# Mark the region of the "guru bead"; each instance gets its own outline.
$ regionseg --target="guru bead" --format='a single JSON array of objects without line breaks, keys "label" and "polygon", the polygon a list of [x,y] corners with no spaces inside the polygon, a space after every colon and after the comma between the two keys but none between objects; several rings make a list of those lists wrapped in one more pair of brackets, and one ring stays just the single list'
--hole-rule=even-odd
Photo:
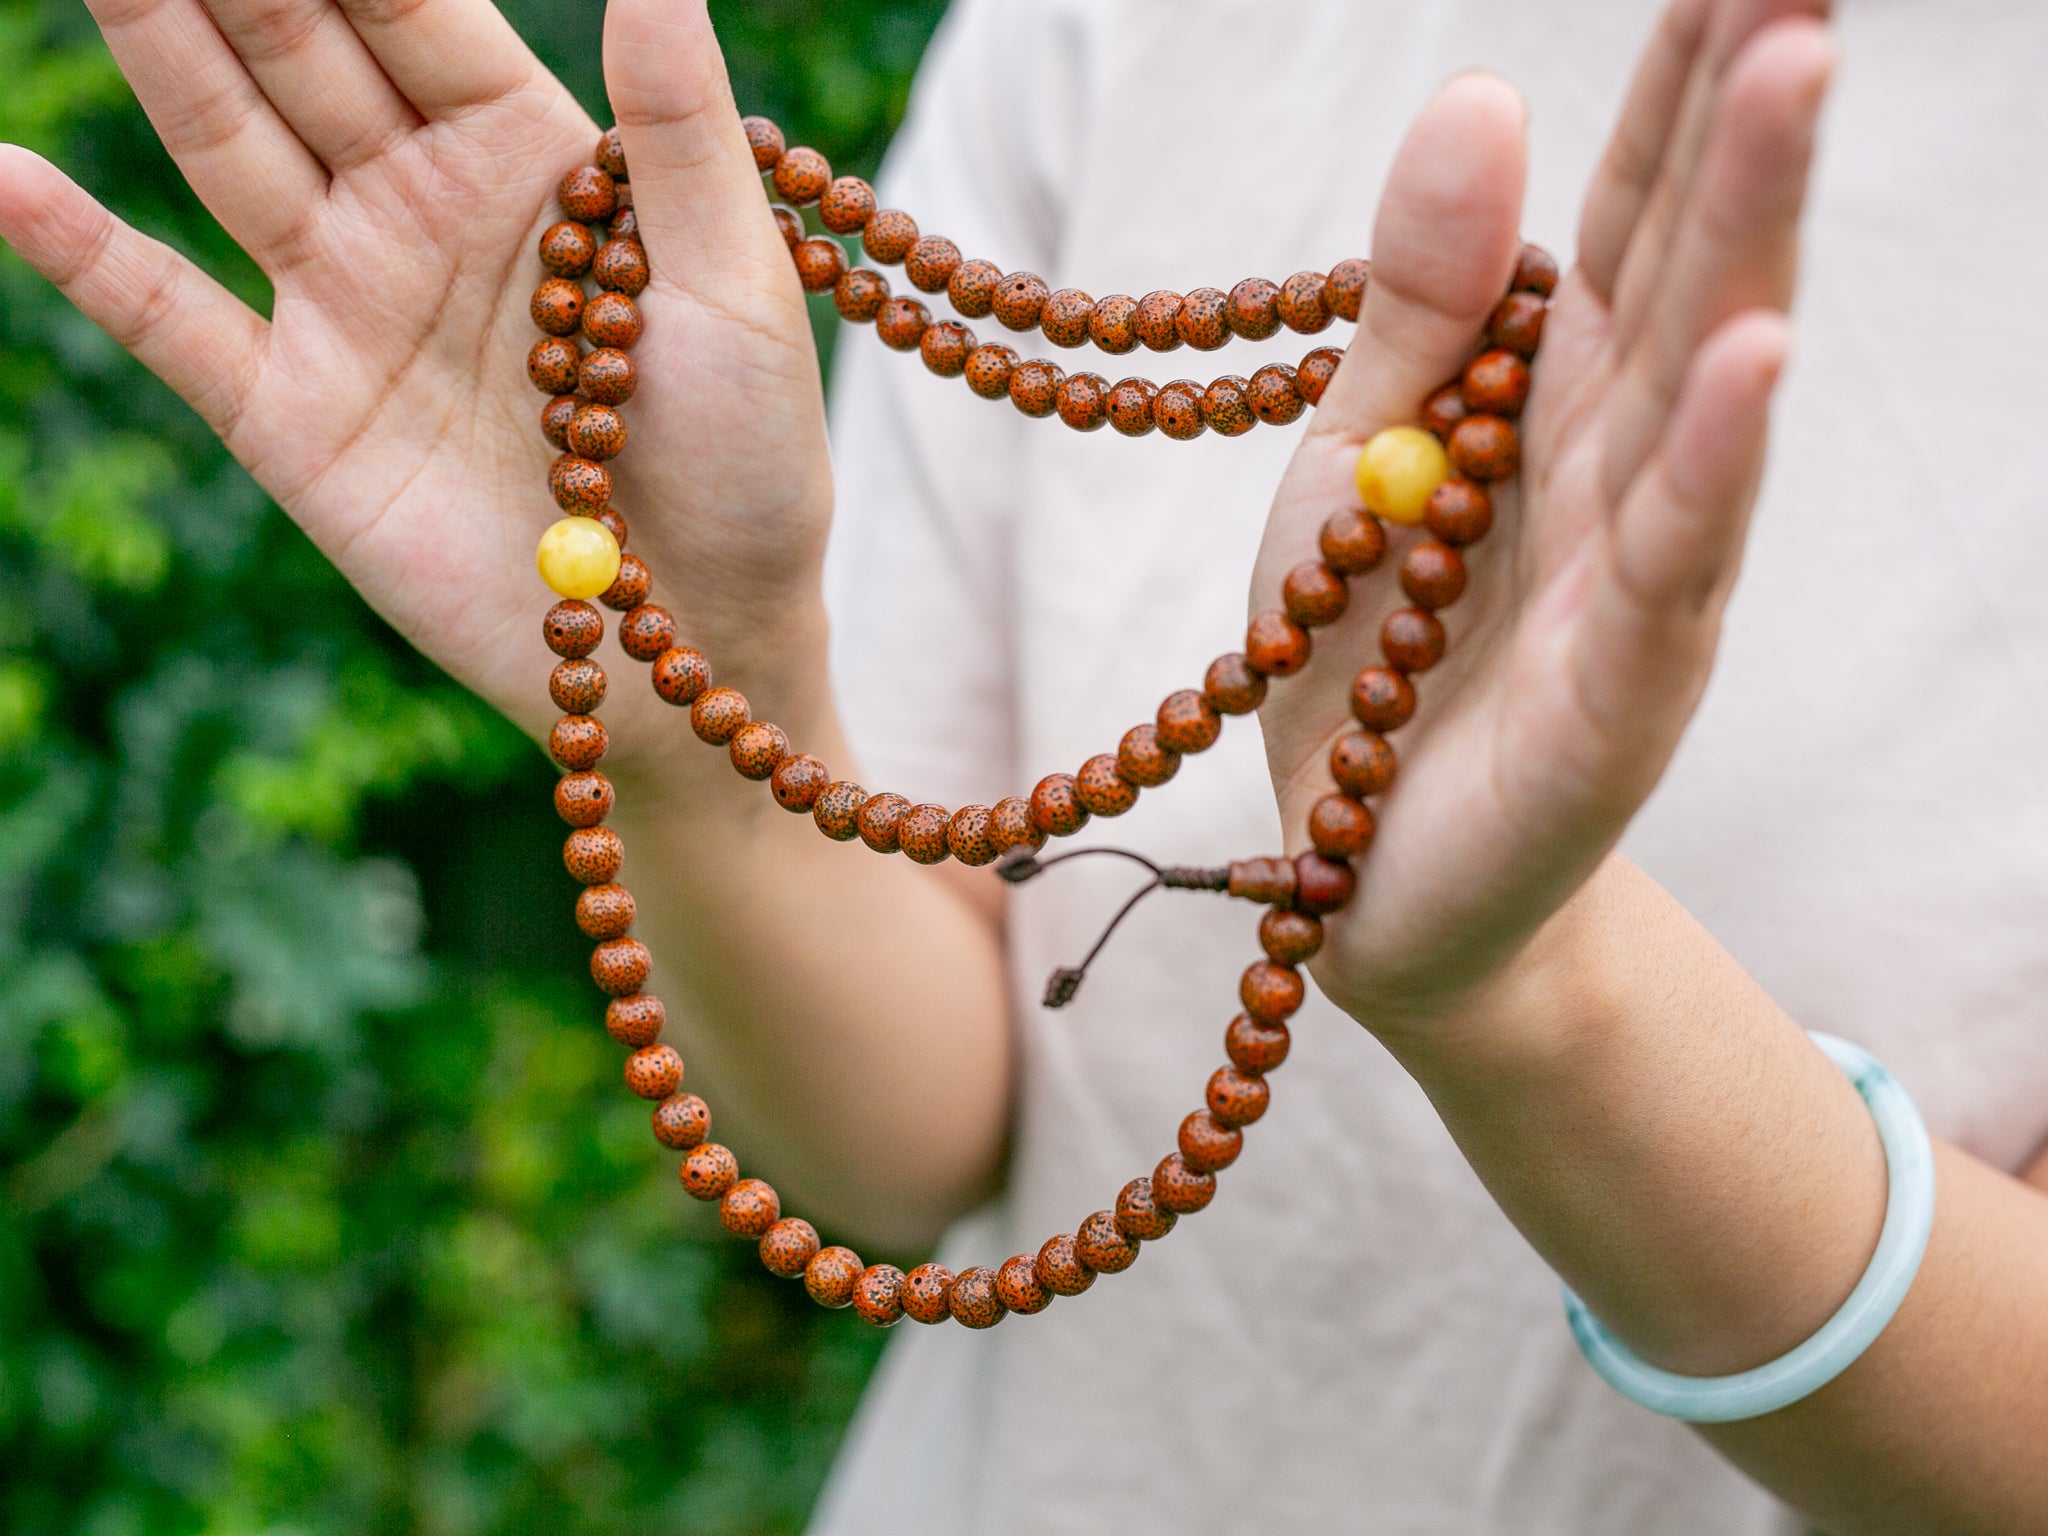
[{"label": "guru bead", "polygon": [[1429,495],[1450,473],[1450,461],[1442,444],[1421,428],[1403,426],[1384,429],[1369,439],[1359,455],[1355,476],[1358,493],[1367,510],[1392,522],[1410,526],[1421,522]]},{"label": "guru bead", "polygon": [[551,589],[567,599],[592,599],[610,588],[618,573],[621,555],[617,541],[602,525],[587,517],[564,517],[549,527],[541,537],[536,552],[536,565],[541,577]]}]

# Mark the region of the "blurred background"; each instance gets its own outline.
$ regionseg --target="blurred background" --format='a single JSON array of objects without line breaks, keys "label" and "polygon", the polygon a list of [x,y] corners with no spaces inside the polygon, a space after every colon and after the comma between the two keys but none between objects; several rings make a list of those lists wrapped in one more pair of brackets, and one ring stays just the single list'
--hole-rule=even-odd
[{"label": "blurred background", "polygon": [[[586,986],[544,756],[412,653],[367,609],[183,407],[10,253],[0,253],[0,1526],[11,1536],[206,1533],[784,1532],[799,1529],[880,1341],[842,1314],[821,1314],[677,1192]],[[0,136],[53,157],[128,220],[190,253],[262,308],[265,284],[185,190],[76,0],[0,0]],[[943,0],[712,0],[738,97],[850,172],[873,173]],[[510,17],[602,123],[601,0],[506,0]]]}]

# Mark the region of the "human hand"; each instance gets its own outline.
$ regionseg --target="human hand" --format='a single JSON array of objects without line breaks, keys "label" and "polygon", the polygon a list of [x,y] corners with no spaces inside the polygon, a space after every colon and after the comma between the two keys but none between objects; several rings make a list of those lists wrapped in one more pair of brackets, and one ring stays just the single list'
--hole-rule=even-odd
[{"label": "human hand", "polygon": [[[535,539],[552,519],[539,395],[525,377],[538,233],[556,218],[555,183],[591,158],[599,131],[487,0],[90,0],[112,51],[190,185],[270,278],[276,297],[267,321],[178,254],[119,222],[54,167],[17,146],[0,146],[0,235],[191,404],[375,608],[436,662],[538,735],[550,721],[538,617],[547,599],[532,566]],[[728,672],[823,677],[816,580],[831,500],[819,383],[803,298],[762,193],[702,3],[615,0],[606,19],[607,78],[631,165],[636,212],[653,269],[629,422],[632,450],[614,463],[617,503],[661,582],[657,595]]]},{"label": "human hand", "polygon": [[[1675,0],[1650,46],[1583,210],[1578,263],[1556,290],[1522,428],[1522,479],[1495,495],[1495,531],[1470,559],[1470,588],[1446,617],[1452,640],[1445,661],[1417,678],[1420,709],[1393,739],[1401,762],[1349,906],[1331,918],[1314,974],[1331,997],[1387,1039],[1453,1022],[1474,992],[1500,976],[1607,853],[1662,772],[1705,685],[1762,465],[1770,397],[1782,363],[1808,161],[1831,58],[1819,0]],[[1280,489],[1253,584],[1266,608],[1286,571],[1312,551],[1321,519],[1356,500],[1350,481],[1358,447],[1379,428],[1415,421],[1422,398],[1462,369],[1515,265],[1523,172],[1522,105],[1499,81],[1473,75],[1455,81],[1427,108],[1402,149],[1380,210],[1362,324]],[[1327,759],[1352,675],[1378,660],[1377,627],[1404,600],[1392,575],[1412,538],[1399,532],[1380,569],[1354,582],[1346,616],[1318,632],[1310,666],[1272,693],[1261,714],[1284,822],[1298,846],[1310,807],[1331,788]]]}]

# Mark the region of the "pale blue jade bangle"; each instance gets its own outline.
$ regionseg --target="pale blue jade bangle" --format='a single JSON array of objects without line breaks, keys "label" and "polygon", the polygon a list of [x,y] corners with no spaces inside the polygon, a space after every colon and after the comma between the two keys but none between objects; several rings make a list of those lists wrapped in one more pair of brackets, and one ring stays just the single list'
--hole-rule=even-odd
[{"label": "pale blue jade bangle", "polygon": [[1657,1413],[1691,1422],[1718,1423],[1756,1418],[1801,1401],[1837,1377],[1862,1355],[1895,1315],[1920,1267],[1931,1228],[1935,1196],[1932,1150],[1927,1129],[1913,1101],[1882,1064],[1859,1046],[1816,1031],[1810,1037],[1853,1082],[1876,1122],[1887,1164],[1888,1194],[1882,1231],[1868,1268],[1840,1310],[1809,1339],[1774,1361],[1744,1372],[1717,1377],[1689,1377],[1647,1364],[1614,1338],[1568,1286],[1563,1293],[1568,1320],[1581,1350],[1596,1372],[1620,1394]]}]

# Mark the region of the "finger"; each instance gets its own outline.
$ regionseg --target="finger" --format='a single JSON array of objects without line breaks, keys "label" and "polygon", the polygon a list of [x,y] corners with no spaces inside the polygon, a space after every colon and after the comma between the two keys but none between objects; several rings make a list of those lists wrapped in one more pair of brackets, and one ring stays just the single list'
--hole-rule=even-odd
[{"label": "finger", "polygon": [[21,147],[0,144],[0,237],[56,286],[82,312],[186,400],[230,447],[267,342],[267,322],[177,252],[120,222],[54,166]]},{"label": "finger", "polygon": [[1796,272],[1798,233],[1818,113],[1833,59],[1825,28],[1809,20],[1776,22],[1752,41],[1732,67],[1718,99],[1710,141],[1635,343],[1625,350],[1608,405],[1602,474],[1609,505],[1617,505],[1665,426],[1672,401],[1701,341],[1729,317],[1753,306],[1782,310],[1789,304]]},{"label": "finger", "polygon": [[194,191],[238,243],[266,268],[285,256],[300,237],[327,190],[327,174],[262,93],[197,0],[87,0],[94,18],[150,121]]},{"label": "finger", "polygon": [[345,15],[329,0],[206,0],[208,11],[252,77],[309,150],[333,172],[341,173],[383,152],[419,126],[423,120],[389,80]]},{"label": "finger", "polygon": [[541,65],[491,0],[339,0],[342,11],[395,87],[423,117],[431,119],[502,100],[545,76]]}]

